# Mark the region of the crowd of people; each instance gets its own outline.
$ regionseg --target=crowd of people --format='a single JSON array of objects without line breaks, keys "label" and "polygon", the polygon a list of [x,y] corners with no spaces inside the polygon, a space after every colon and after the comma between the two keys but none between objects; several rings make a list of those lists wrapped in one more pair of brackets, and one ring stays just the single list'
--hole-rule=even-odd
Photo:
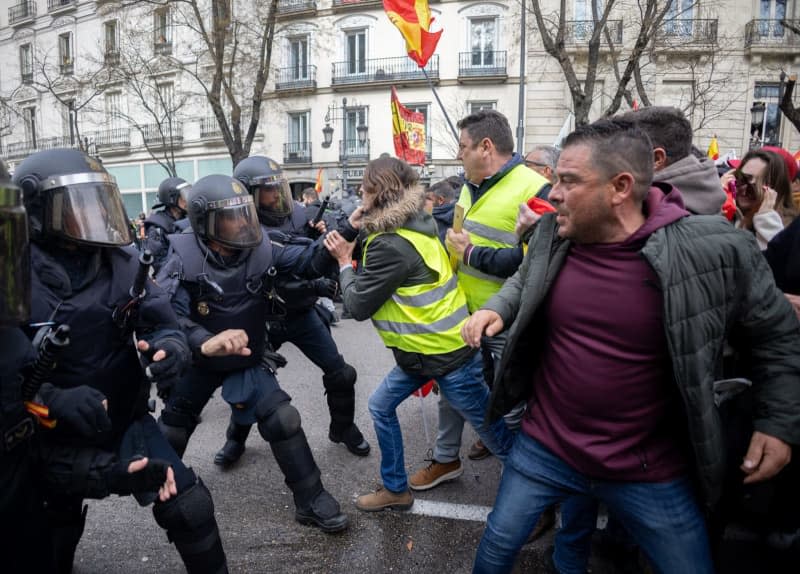
[{"label": "crowd of people", "polygon": [[[792,571],[800,559],[800,498],[793,449],[800,441],[800,178],[797,161],[787,150],[765,146],[719,167],[693,146],[691,124],[678,109],[651,106],[579,127],[557,147],[537,146],[523,157],[515,152],[510,124],[500,112],[482,109],[458,122],[460,174],[423,188],[413,167],[387,154],[368,163],[359,190],[360,202],[335,211],[310,188],[295,200],[280,165],[266,156],[250,156],[227,175],[208,175],[191,184],[177,177],[162,181],[154,210],[131,227],[115,181],[95,158],[71,148],[35,152],[10,174],[0,171],[0,429],[3,433],[0,538],[7,572],[70,572],[86,518],[85,500],[128,494],[151,509],[191,574],[228,571],[211,492],[181,457],[215,389],[230,406],[230,421],[213,463],[230,469],[242,456],[253,425],[268,444],[293,498],[296,521],[336,534],[351,525],[346,510],[325,487],[298,413],[279,381],[280,347],[290,341],[322,371],[322,390],[330,412],[329,439],[355,457],[369,456],[372,447],[354,421],[357,372],[339,352],[330,327],[338,319],[330,301],[339,298],[352,319],[370,322],[397,362],[367,401],[379,449],[381,486],[354,501],[358,511],[409,510],[418,492],[460,477],[464,420],[479,434],[466,455],[471,459],[500,458],[503,475],[474,560],[474,573],[511,572],[522,546],[552,528],[561,509],[551,566],[558,573],[586,573],[600,511],[626,547],[657,573]],[[407,475],[397,406],[432,379],[439,393],[437,438],[428,464]],[[164,405],[156,419],[149,389],[154,382]]]}]

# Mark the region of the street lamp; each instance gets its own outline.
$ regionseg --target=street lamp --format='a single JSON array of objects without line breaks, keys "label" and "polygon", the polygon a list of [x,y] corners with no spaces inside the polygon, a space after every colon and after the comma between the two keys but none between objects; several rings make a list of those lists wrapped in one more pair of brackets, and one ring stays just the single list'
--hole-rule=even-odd
[{"label": "street lamp", "polygon": [[[322,129],[323,133],[323,138],[322,147],[328,149],[331,145],[333,140],[334,128],[329,124],[341,118],[343,127],[343,144],[340,151],[340,157],[342,164],[342,190],[343,194],[347,192],[347,175],[349,154],[346,125],[348,108],[347,105],[347,98],[343,96],[342,101],[341,108],[337,108],[334,104],[329,105],[325,118],[325,127]],[[357,139],[360,148],[366,143],[368,136],[368,126],[362,123],[356,127]]]},{"label": "street lamp", "polygon": [[767,114],[765,113],[766,109],[766,104],[762,101],[755,101],[750,109],[751,115],[751,147],[755,147],[760,143],[763,145],[765,134]]}]

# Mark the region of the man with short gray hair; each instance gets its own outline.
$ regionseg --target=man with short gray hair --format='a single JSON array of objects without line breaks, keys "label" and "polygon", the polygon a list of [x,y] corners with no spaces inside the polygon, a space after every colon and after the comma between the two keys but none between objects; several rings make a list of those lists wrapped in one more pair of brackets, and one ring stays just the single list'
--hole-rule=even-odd
[{"label": "man with short gray hair", "polygon": [[539,145],[530,150],[525,157],[524,162],[525,166],[540,174],[547,179],[549,183],[543,186],[537,195],[541,199],[547,200],[550,191],[556,179],[555,174],[556,167],[560,153],[559,149],[553,146]]}]

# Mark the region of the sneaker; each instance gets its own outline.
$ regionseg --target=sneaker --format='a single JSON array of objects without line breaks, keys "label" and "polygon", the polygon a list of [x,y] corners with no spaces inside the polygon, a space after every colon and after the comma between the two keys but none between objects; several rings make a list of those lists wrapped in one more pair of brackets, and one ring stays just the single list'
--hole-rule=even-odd
[{"label": "sneaker", "polygon": [[471,460],[481,460],[492,456],[491,451],[484,445],[479,438],[470,448],[467,456]]},{"label": "sneaker", "polygon": [[431,489],[444,482],[455,479],[462,475],[463,469],[460,459],[447,463],[442,463],[432,460],[428,466],[415,472],[409,479],[409,485],[411,489],[420,491]]},{"label": "sneaker", "polygon": [[316,495],[307,508],[296,507],[295,518],[299,523],[318,527],[324,532],[329,533],[339,532],[345,530],[349,524],[349,519],[341,510],[339,504],[330,493],[323,489]]},{"label": "sneaker", "polygon": [[245,450],[245,445],[233,439],[228,439],[223,447],[216,453],[213,463],[224,468],[229,468],[235,464],[240,458]]},{"label": "sneaker", "polygon": [[329,431],[329,439],[335,443],[343,443],[350,452],[358,456],[367,456],[371,448],[356,425],[354,423],[343,432],[335,432],[332,427]]},{"label": "sneaker", "polygon": [[414,502],[413,494],[407,489],[403,492],[397,493],[387,490],[383,486],[379,486],[375,492],[360,496],[356,500],[355,505],[359,510],[367,512],[375,512],[387,509],[398,510],[407,510],[411,508]]}]

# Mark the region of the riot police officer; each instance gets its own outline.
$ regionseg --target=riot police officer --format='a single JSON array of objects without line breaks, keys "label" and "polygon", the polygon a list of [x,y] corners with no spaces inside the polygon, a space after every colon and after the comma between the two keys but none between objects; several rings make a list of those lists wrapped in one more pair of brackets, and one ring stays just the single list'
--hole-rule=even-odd
[{"label": "riot police officer", "polygon": [[145,238],[142,244],[142,249],[149,249],[154,257],[153,267],[157,273],[166,258],[168,250],[168,234],[178,233],[186,229],[189,225],[186,215],[186,195],[191,185],[183,179],[178,177],[170,177],[161,182],[158,189],[158,203],[153,206],[154,211],[144,222]]},{"label": "riot police officer", "polygon": [[320,527],[324,532],[336,532],[347,528],[348,519],[340,510],[339,504],[323,487],[320,474],[302,428],[299,413],[291,404],[289,395],[281,389],[275,377],[279,356],[267,350],[265,319],[282,311],[274,287],[274,278],[293,272],[300,275],[317,276],[335,264],[322,246],[274,246],[259,225],[253,198],[239,181],[224,175],[210,175],[197,181],[188,195],[188,215],[193,233],[172,234],[170,255],[158,276],[158,282],[172,294],[172,302],[195,358],[193,365],[169,395],[160,419],[161,429],[179,453],[183,452],[197,424],[199,415],[216,388],[222,386],[222,397],[232,405],[234,422],[247,428],[256,423],[261,436],[267,441],[294,497],[296,521]]},{"label": "riot police officer", "polygon": [[[296,276],[285,276],[277,283],[277,292],[286,302],[287,313],[283,319],[269,322],[269,341],[276,350],[285,342],[291,342],[323,372],[323,382],[331,418],[329,437],[332,442],[344,444],[350,452],[358,456],[366,456],[371,448],[354,422],[356,371],[340,354],[330,331],[330,325],[324,320],[316,303],[318,297],[334,297],[338,286],[337,280],[327,277],[305,280]],[[259,220],[267,233],[276,241],[284,243],[292,242],[303,245],[312,241],[308,238],[326,230],[322,220],[314,227],[309,225],[304,207],[292,199],[289,185],[279,165],[272,159],[262,156],[252,156],[240,162],[234,170],[233,176],[245,185],[256,201]],[[227,467],[238,459],[244,450],[244,443],[250,429],[232,420],[227,433],[227,441],[215,458],[215,463]]]},{"label": "riot police officer", "polygon": [[[163,390],[176,381],[189,359],[189,349],[165,293],[140,271],[120,193],[114,180],[96,159],[74,149],[55,149],[35,153],[18,165],[13,182],[21,188],[31,233],[32,301],[31,318],[34,323],[69,325],[71,332],[69,351],[62,353],[49,375],[50,383],[41,386],[40,398],[58,422],[51,430],[40,433],[37,467],[46,501],[46,522],[53,559],[59,571],[69,572],[85,521],[84,498],[103,498],[111,494],[133,494],[142,506],[153,502],[153,516],[175,545],[190,573],[223,572],[227,569],[209,491],[169,446],[147,408],[150,382],[143,373],[142,364]],[[142,292],[132,287],[137,276],[142,277]]]}]

